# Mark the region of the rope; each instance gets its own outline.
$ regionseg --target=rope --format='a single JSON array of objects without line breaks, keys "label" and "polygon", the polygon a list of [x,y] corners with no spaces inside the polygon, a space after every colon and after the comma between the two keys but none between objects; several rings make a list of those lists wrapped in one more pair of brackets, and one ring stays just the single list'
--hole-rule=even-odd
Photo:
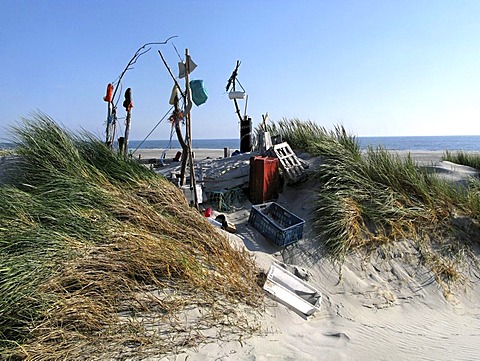
[{"label": "rope", "polygon": [[173,47],[174,48],[177,55],[180,61],[183,62],[183,60],[180,55],[176,47],[173,42],[171,43]]},{"label": "rope", "polygon": [[173,105],[165,114],[160,120],[154,127],[147,135],[132,153],[133,155],[140,147],[147,139],[155,130],[160,124],[170,113],[174,107]]},{"label": "rope", "polygon": [[172,125],[169,142],[167,146],[162,153],[160,161],[162,161],[161,162],[163,166],[163,160],[165,159],[166,153],[169,149],[171,149],[172,140],[173,136],[174,129],[174,125]]}]

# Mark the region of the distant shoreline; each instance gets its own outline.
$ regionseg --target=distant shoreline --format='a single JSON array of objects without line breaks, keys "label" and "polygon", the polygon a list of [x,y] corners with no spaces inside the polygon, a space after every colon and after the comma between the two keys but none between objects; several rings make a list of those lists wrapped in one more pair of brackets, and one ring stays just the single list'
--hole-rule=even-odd
[{"label": "distant shoreline", "polygon": [[[413,161],[420,165],[430,165],[441,161],[446,151],[419,151],[397,150],[391,150],[390,153],[395,154],[402,158],[406,158],[409,154]],[[209,158],[213,159],[222,158],[224,157],[224,149],[193,148],[194,160],[201,160]],[[161,159],[165,149],[139,149],[134,153],[133,158],[138,159]],[[165,152],[165,159],[170,160],[174,158],[178,151],[183,151],[179,148],[174,149],[170,149]],[[469,151],[468,153],[480,154],[480,152],[474,151]],[[234,150],[230,149],[229,155],[230,157]],[[256,155],[258,154],[252,151],[252,156]]]},{"label": "distant shoreline", "polygon": [[[428,151],[468,151],[466,152],[476,151],[480,152],[480,136],[410,136],[366,137],[360,137],[353,135],[362,150],[372,147],[374,148],[381,147],[388,150],[395,151],[425,152]],[[240,143],[239,139],[226,138],[224,139],[193,139],[192,146],[193,150],[206,149],[218,149],[229,148],[231,152],[240,149]],[[180,149],[181,147],[177,139],[169,140],[129,140],[129,150],[145,149],[152,150],[165,150]],[[0,149],[9,149],[13,148],[13,143],[5,142],[0,142]]]}]

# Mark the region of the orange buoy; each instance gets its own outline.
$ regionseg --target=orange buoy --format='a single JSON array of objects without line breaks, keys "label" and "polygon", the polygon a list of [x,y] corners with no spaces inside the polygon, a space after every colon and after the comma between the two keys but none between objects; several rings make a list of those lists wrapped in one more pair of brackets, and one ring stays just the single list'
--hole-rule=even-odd
[{"label": "orange buoy", "polygon": [[103,99],[103,100],[107,102],[111,102],[112,101],[113,91],[113,86],[110,82],[107,86],[107,90],[106,94]]}]

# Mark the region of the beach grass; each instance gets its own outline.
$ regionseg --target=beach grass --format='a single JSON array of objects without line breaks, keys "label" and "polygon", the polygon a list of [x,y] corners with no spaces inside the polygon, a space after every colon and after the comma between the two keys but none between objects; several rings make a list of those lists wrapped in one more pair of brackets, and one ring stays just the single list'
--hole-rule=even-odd
[{"label": "beach grass", "polygon": [[[233,248],[224,235],[214,229],[197,210],[189,207],[183,193],[163,178],[138,163],[120,156],[106,147],[101,141],[86,133],[77,135],[65,130],[46,114],[39,114],[12,128],[16,157],[14,171],[0,187],[0,343],[0,353],[4,358],[41,360],[46,359],[77,359],[83,357],[127,357],[130,352],[138,357],[154,353],[160,355],[211,341],[217,336],[225,339],[258,330],[256,323],[242,316],[245,307],[254,315],[262,304],[261,290],[256,284],[257,273],[254,261],[246,252]],[[219,334],[209,339],[204,330],[217,329]],[[185,313],[193,314],[188,320]]]},{"label": "beach grass", "polygon": [[445,151],[444,155],[443,155],[442,159],[448,161],[458,164],[462,165],[469,166],[478,170],[480,170],[480,155],[469,152],[459,151],[453,152],[449,151]]},{"label": "beach grass", "polygon": [[452,284],[460,284],[464,278],[465,264],[469,263],[479,267],[471,247],[478,246],[478,229],[480,196],[478,179],[471,179],[467,187],[462,188],[443,180],[415,164],[410,157],[404,159],[380,147],[361,150],[355,138],[339,125],[332,132],[309,121],[283,119],[269,128],[272,135],[279,135],[295,149],[306,152],[313,156],[322,158],[322,162],[314,176],[318,182],[315,211],[312,220],[318,236],[322,241],[329,255],[342,263],[351,252],[361,251],[370,252],[380,247],[391,246],[400,241],[412,241],[418,252],[418,260],[432,271],[437,281],[447,294]]}]

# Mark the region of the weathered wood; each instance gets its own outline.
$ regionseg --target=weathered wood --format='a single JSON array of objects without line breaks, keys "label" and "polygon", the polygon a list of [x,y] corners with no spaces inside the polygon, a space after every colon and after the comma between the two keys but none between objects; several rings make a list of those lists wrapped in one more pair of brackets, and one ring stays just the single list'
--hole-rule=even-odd
[{"label": "weathered wood", "polygon": [[128,155],[128,143],[130,130],[131,122],[131,110],[129,110],[128,112],[127,110],[126,120],[126,124],[124,140],[124,154],[123,154],[126,158]]},{"label": "weathered wood", "polygon": [[282,142],[284,143],[277,144],[273,146],[272,150],[275,156],[279,159],[281,168],[284,172],[286,177],[289,184],[292,184],[300,182],[306,179],[307,175],[303,165],[292,150],[287,142]]},{"label": "weathered wood", "polygon": [[183,93],[179,84],[171,69],[168,65],[160,50],[158,50],[158,52],[164,64],[178,89],[184,100],[186,99],[186,97],[185,93]]},{"label": "weathered wood", "polygon": [[123,156],[127,158],[128,152],[128,145],[129,137],[131,122],[131,110],[133,106],[132,98],[131,93],[131,88],[128,88],[125,93],[125,99],[123,104],[125,108],[127,113],[126,116],[126,125],[124,137],[124,143],[122,151]]},{"label": "weathered wood", "polygon": [[105,144],[109,147],[111,148],[112,144],[111,143],[111,131],[112,111],[112,102],[108,100],[107,118],[106,133],[106,137]]},{"label": "weathered wood", "polygon": [[[187,136],[188,154],[189,163],[190,171],[190,186],[194,191],[194,207],[198,209],[199,207],[198,199],[196,189],[196,181],[195,177],[193,157],[192,150],[192,145],[191,122],[191,113],[190,106],[187,105],[188,111],[186,115]],[[186,74],[185,78],[186,88],[187,104],[192,104],[192,96],[189,81],[190,77],[189,76],[190,69],[189,68],[189,57],[190,59],[188,48],[185,51],[185,68],[186,66],[185,72]]]},{"label": "weathered wood", "polygon": [[[184,140],[183,137],[180,126],[180,120],[176,118],[172,121],[174,121],[175,131],[179,142],[182,148],[182,156],[181,161],[180,184],[181,186],[185,184],[185,179],[186,167],[188,159],[188,146]],[[158,52],[174,83],[181,95],[183,99],[186,105],[186,94],[182,90],[171,69],[168,65],[160,50]],[[179,101],[178,96],[175,96],[174,101],[174,115],[179,114],[180,110],[178,103]]]}]

